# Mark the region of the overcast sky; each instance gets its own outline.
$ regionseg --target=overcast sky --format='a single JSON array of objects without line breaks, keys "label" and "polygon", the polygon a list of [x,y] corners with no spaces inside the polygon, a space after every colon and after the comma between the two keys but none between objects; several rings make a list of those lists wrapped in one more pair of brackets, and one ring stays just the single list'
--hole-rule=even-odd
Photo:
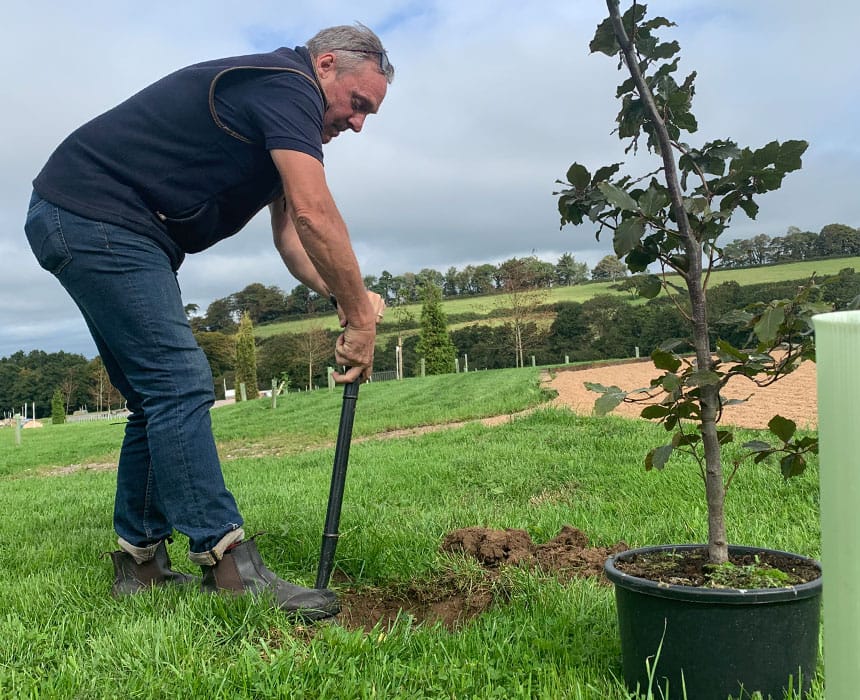
[{"label": "overcast sky", "polygon": [[[0,358],[20,349],[96,353],[76,309],[55,280],[37,266],[21,230],[33,179],[57,144],[72,130],[172,70],[202,60],[301,45],[321,27],[362,21],[380,34],[398,74],[378,115],[369,118],[361,134],[346,133],[325,148],[327,179],[348,226],[364,274],[416,272],[427,267],[439,270],[533,254],[552,263],[565,251],[591,266],[611,250],[611,241],[595,242],[593,226],[560,229],[553,184],[575,160],[593,168],[630,158],[612,132],[618,107],[614,91],[622,78],[613,59],[587,51],[596,26],[607,14],[603,0],[379,0],[314,2],[191,0],[91,0],[85,3],[35,0],[4,5],[0,44],[4,123],[0,158]],[[758,147],[773,139],[804,139],[810,142],[802,170],[788,176],[783,190],[762,197],[756,222],[738,214],[728,240],[756,234],[783,235],[790,225],[817,232],[829,222],[859,226],[860,146],[855,132],[860,121],[856,41],[860,4],[850,0],[815,3],[804,0],[651,0],[648,14],[666,16],[679,26],[660,35],[682,43],[680,78],[692,70],[699,72],[694,108],[701,130],[687,139],[693,146],[714,138],[732,138],[742,146]],[[185,301],[205,310],[210,302],[258,281],[288,291],[295,286],[273,249],[267,216],[261,214],[236,236],[203,253],[187,257],[179,275]]]}]

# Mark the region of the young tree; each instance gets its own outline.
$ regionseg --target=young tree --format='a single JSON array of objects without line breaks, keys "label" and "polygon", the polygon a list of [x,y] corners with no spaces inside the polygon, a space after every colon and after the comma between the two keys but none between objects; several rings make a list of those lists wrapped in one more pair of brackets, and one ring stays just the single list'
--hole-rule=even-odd
[{"label": "young tree", "polygon": [[61,390],[57,389],[53,394],[51,402],[51,416],[52,424],[63,424],[66,420],[66,412],[64,407],[63,394]]},{"label": "young tree", "polygon": [[538,329],[535,323],[538,317],[538,308],[546,299],[549,292],[546,287],[540,286],[542,278],[535,277],[536,266],[532,264],[533,258],[518,259],[514,258],[500,265],[502,290],[507,300],[507,305],[510,310],[508,326],[513,346],[516,367],[525,367],[525,348],[537,337]]},{"label": "young tree", "polygon": [[425,369],[428,374],[442,374],[454,372],[456,352],[447,329],[447,320],[442,308],[440,288],[433,284],[425,284],[422,289],[423,301],[420,323],[421,327],[420,336],[417,347],[418,354],[425,359]]},{"label": "young tree", "polygon": [[259,395],[257,377],[256,349],[253,331],[253,325],[249,314],[245,313],[240,320],[238,332],[236,338],[236,370],[235,381],[236,401],[241,401],[240,385],[244,383],[247,399],[256,399]]},{"label": "young tree", "polygon": [[307,368],[308,390],[312,389],[314,385],[314,375],[316,370],[328,361],[333,361],[334,341],[330,332],[321,323],[310,326],[298,336],[298,346],[302,361]]},{"label": "young tree", "polygon": [[[672,442],[649,451],[645,467],[662,469],[675,449],[691,454],[698,462],[705,488],[708,516],[708,550],[711,563],[724,563],[728,557],[724,504],[727,481],[722,473],[721,446],[731,439],[731,431],[716,429],[722,406],[721,388],[735,375],[764,385],[793,370],[801,359],[812,356],[811,315],[824,309],[810,301],[808,288],[794,299],[763,304],[750,322],[759,344],[753,353],[747,353],[722,340],[717,345],[717,356],[713,357],[706,300],[709,272],[720,255],[718,240],[738,208],[754,219],[759,208],[753,197],[779,188],[786,174],[801,167],[801,157],[808,145],[802,141],[772,142],[759,149],[740,148],[731,140],[715,140],[695,149],[681,141],[681,132],[695,132],[699,126],[691,111],[695,72],[679,84],[672,76],[678,66],[678,42],[661,42],[654,31],[674,24],[661,16],[645,21],[645,6],[636,3],[621,17],[617,0],[607,0],[610,16],[598,27],[590,50],[619,58],[629,75],[616,92],[622,103],[617,119],[619,139],[631,139],[628,152],[644,137],[647,148],[661,158],[660,180],[652,174],[639,178],[618,174],[620,162],[592,172],[575,162],[567,172],[568,188],[558,194],[562,223],[581,224],[585,216],[599,225],[598,237],[604,230],[612,231],[614,250],[632,272],[644,272],[655,263],[664,275],[640,275],[639,294],[653,298],[664,289],[686,315],[695,352],[694,362],[675,353],[672,345],[662,346],[651,353],[656,367],[666,373],[652,383],[653,392],[665,396],[660,404],[644,408],[642,416],[660,420],[673,435]],[[817,442],[806,438],[795,439],[795,424],[777,417],[771,423],[771,431],[781,439],[787,452],[780,465],[786,478],[802,471],[805,466],[803,454],[817,448]],[[628,397],[621,389],[591,386],[603,394],[596,407],[604,413]],[[686,287],[685,291],[664,274],[675,271]],[[771,450],[759,448],[758,461]],[[786,341],[782,354],[771,354]]]}]

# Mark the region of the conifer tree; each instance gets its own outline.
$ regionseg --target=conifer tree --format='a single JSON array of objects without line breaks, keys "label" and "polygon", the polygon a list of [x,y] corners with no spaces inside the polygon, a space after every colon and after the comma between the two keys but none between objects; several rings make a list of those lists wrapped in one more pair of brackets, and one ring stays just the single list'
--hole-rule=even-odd
[{"label": "conifer tree", "polygon": [[57,389],[53,394],[51,402],[51,416],[52,424],[61,424],[65,423],[66,417],[63,398],[61,390]]},{"label": "conifer tree", "polygon": [[420,322],[421,324],[420,338],[416,348],[418,355],[424,357],[426,374],[442,374],[454,372],[456,351],[447,329],[447,320],[442,308],[440,288],[431,283],[426,283],[422,290],[423,302]]},{"label": "conifer tree", "polygon": [[236,362],[235,383],[236,401],[242,401],[240,387],[241,383],[245,385],[247,399],[255,399],[259,396],[257,376],[256,350],[253,331],[253,324],[249,314],[245,312],[242,316],[236,337]]}]

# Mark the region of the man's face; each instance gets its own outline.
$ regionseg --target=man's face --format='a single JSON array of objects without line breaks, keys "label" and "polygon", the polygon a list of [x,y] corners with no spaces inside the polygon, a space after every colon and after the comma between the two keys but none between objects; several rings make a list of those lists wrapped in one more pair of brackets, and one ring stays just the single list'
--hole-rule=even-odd
[{"label": "man's face", "polygon": [[384,98],[387,90],[386,77],[379,72],[376,58],[363,62],[354,70],[347,72],[336,70],[335,57],[330,53],[319,58],[318,67],[318,74],[329,105],[324,115],[322,142],[327,143],[343,131],[350,129],[356,132],[360,132],[367,114],[376,114]]}]

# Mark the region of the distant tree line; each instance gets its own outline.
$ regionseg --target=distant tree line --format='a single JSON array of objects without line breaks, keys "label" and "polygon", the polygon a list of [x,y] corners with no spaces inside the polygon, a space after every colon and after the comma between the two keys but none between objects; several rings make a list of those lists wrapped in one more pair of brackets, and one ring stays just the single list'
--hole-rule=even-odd
[{"label": "distant tree line", "polygon": [[21,412],[32,418],[32,408],[35,403],[35,416],[40,418],[52,415],[52,402],[58,392],[64,413],[69,414],[84,407],[92,411],[120,410],[124,405],[124,401],[118,390],[110,383],[100,356],[88,361],[83,355],[63,352],[51,353],[35,350],[25,354],[22,350],[8,357],[0,358],[0,417],[5,418]]},{"label": "distant tree line", "polygon": [[[532,256],[510,259],[498,264],[467,265],[461,269],[451,266],[444,273],[430,268],[394,275],[385,269],[379,276],[369,275],[364,278],[365,286],[383,297],[390,307],[422,302],[422,287],[428,283],[439,288],[443,299],[484,295],[509,291],[512,283],[521,288],[545,289],[581,284],[591,281],[614,281],[627,276],[627,267],[613,255],[604,256],[590,271],[586,263],[577,261],[571,253],[565,251],[554,264]],[[243,314],[247,313],[255,326],[331,312],[330,303],[301,283],[286,293],[277,286],[252,283],[240,291],[213,301],[202,315],[194,304],[187,307],[194,331],[234,333]],[[725,268],[738,268],[830,257],[860,256],[860,231],[844,224],[826,224],[818,234],[790,226],[785,236],[758,235],[747,239],[737,239],[724,246],[719,266]]]},{"label": "distant tree line", "polygon": [[750,267],[820,258],[860,256],[860,230],[847,225],[834,223],[824,226],[818,234],[790,226],[785,236],[771,237],[763,233],[746,239],[737,239],[724,246],[719,266],[726,268]]},{"label": "distant tree line", "polygon": [[[555,316],[551,324],[543,325],[533,321],[526,324],[527,343],[523,351],[527,357],[534,356],[537,365],[560,364],[567,358],[572,362],[634,357],[638,346],[641,357],[645,357],[666,338],[686,339],[690,325],[668,298],[659,297],[642,304],[633,304],[622,295],[598,295],[584,302],[563,302],[547,305],[538,310]],[[709,316],[714,319],[715,334],[740,348],[748,347],[751,341],[750,332],[737,323],[735,311],[766,299],[790,298],[806,279],[749,285],[742,285],[732,281],[715,286],[709,294]],[[463,368],[467,356],[469,369],[496,369],[516,366],[515,334],[511,323],[496,325],[476,323],[450,332]],[[840,309],[860,306],[860,274],[847,267],[838,274],[818,279],[820,298]],[[396,340],[392,339],[376,351],[375,370],[393,370]],[[404,337],[403,355],[405,367],[415,367],[418,361],[417,335]],[[456,322],[457,317],[449,317],[449,321]]]}]

